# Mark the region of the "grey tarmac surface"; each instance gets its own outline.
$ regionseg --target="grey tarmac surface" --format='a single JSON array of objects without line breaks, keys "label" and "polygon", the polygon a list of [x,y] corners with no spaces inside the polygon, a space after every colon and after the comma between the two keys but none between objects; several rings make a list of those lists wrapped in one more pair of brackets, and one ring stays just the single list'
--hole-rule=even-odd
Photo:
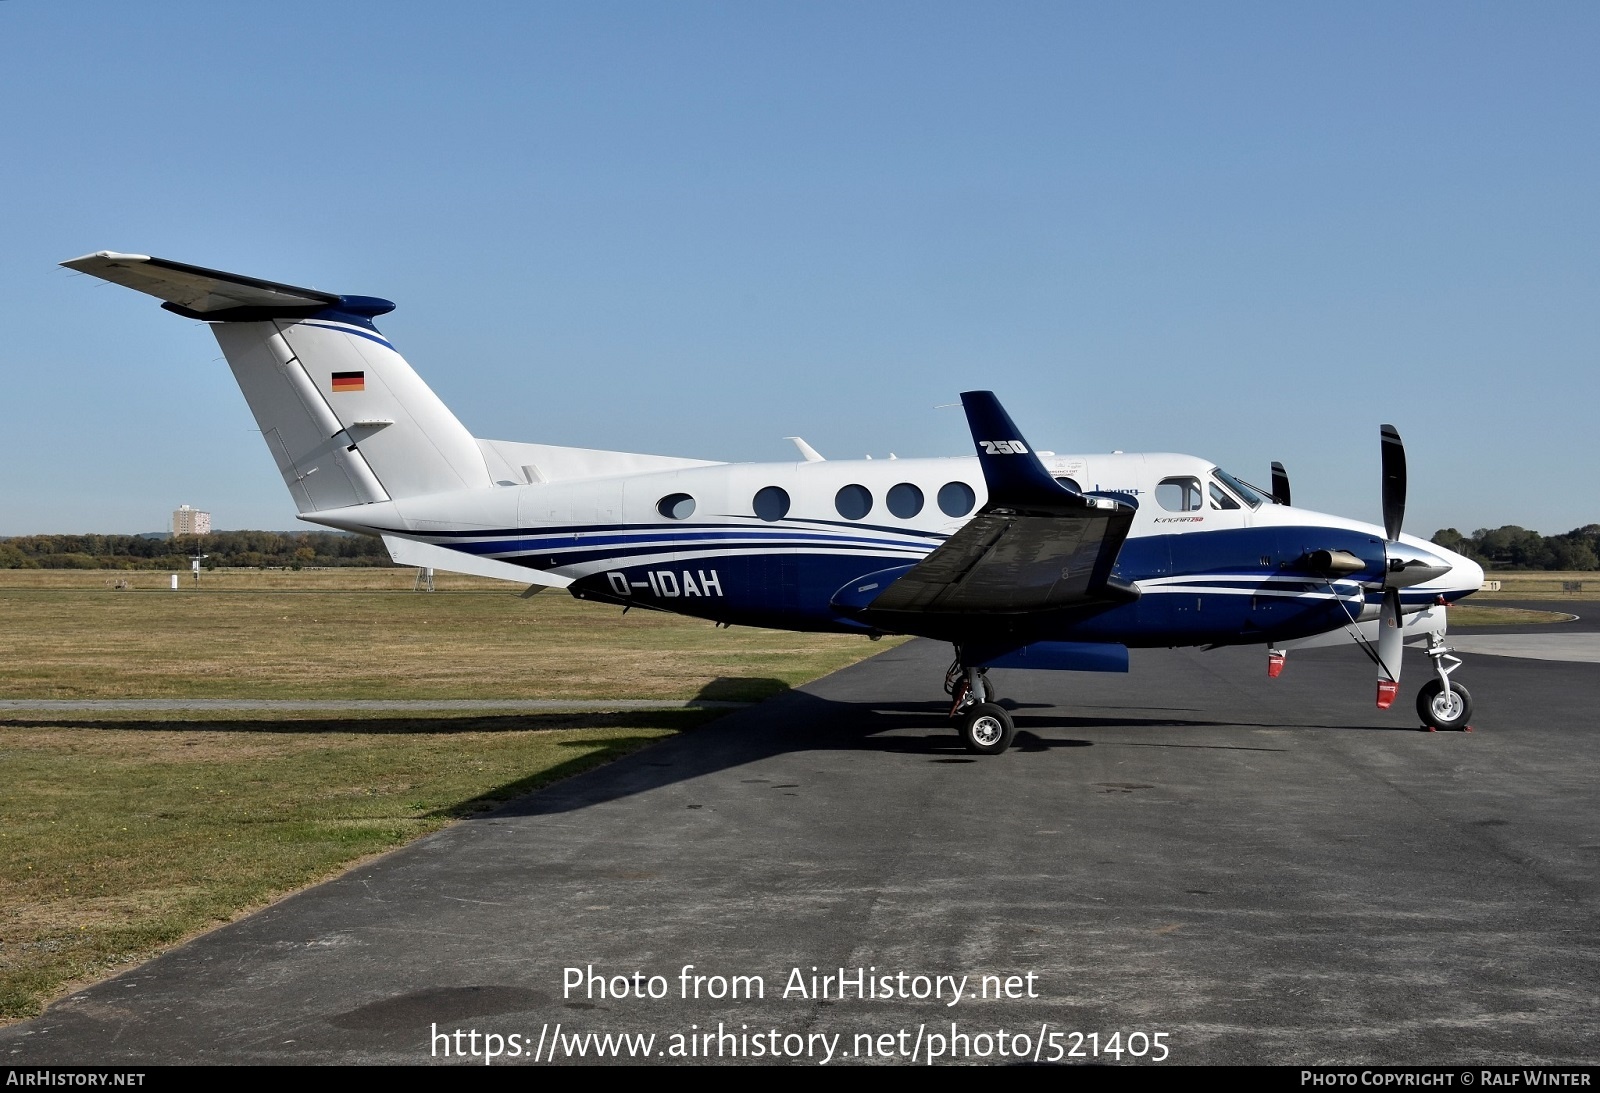
[{"label": "grey tarmac surface", "polygon": [[[527,1037],[597,1033],[655,1033],[654,1055],[708,1030],[808,1035],[817,1055],[834,1035],[835,1063],[864,1061],[867,1044],[907,1051],[948,1033],[1038,1033],[1164,1033],[1171,1063],[1580,1063],[1600,1057],[1599,739],[1593,714],[1600,672],[1595,665],[1473,655],[1456,675],[1476,696],[1475,733],[1421,733],[1410,702],[1427,675],[1427,659],[1408,651],[1402,702],[1386,713],[1373,709],[1374,669],[1350,649],[1295,652],[1279,680],[1266,679],[1263,649],[1136,651],[1130,676],[994,672],[1019,725],[1017,746],[1001,758],[968,757],[945,722],[939,687],[948,649],[919,641],[441,832],[59,1002],[38,1019],[0,1029],[0,1059],[7,1063],[444,1062],[430,1028]],[[1037,998],[936,1000],[782,997],[791,968],[967,976],[1034,974]],[[662,975],[670,993],[662,1000],[563,996],[564,968],[589,966],[606,975]],[[762,975],[764,1000],[681,999],[682,967],[700,975]]]},{"label": "grey tarmac surface", "polygon": [[1463,628],[1450,631],[1449,643],[1461,653],[1560,661],[1600,663],[1600,603],[1534,601],[1498,602],[1494,605],[1549,611],[1561,611],[1573,616],[1570,620],[1551,624],[1494,628]]}]

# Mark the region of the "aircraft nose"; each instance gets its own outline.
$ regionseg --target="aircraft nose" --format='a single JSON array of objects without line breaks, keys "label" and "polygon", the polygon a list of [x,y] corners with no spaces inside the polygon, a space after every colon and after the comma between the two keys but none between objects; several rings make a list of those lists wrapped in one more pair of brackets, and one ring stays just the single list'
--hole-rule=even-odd
[{"label": "aircraft nose", "polygon": [[1464,595],[1480,590],[1484,582],[1484,571],[1478,562],[1454,552],[1447,552],[1451,565],[1450,580],[1453,586],[1461,590]]}]

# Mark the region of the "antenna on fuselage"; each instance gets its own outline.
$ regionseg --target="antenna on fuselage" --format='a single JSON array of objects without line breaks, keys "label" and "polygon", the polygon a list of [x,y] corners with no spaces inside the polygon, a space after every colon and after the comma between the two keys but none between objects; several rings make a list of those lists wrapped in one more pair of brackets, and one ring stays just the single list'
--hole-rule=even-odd
[{"label": "antenna on fuselage", "polygon": [[792,436],[783,438],[793,442],[806,463],[810,463],[826,461],[824,457],[802,438],[797,436]]}]

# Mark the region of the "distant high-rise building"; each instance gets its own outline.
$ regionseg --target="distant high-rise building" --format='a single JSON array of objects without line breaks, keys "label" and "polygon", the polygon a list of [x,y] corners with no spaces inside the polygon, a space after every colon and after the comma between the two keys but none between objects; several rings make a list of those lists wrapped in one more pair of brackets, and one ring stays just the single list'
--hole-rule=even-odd
[{"label": "distant high-rise building", "polygon": [[209,534],[211,530],[211,515],[207,512],[196,510],[187,505],[183,505],[172,513],[172,535],[200,535]]}]

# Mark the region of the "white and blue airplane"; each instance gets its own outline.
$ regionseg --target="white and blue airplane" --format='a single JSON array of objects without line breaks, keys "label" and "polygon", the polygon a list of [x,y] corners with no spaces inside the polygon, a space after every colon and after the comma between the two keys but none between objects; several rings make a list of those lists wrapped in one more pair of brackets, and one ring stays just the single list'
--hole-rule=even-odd
[{"label": "white and blue airplane", "polygon": [[474,438],[373,324],[395,304],[235,275],[143,255],[97,252],[62,265],[161,298],[165,310],[210,324],[304,521],[383,538],[396,562],[566,589],[577,598],[676,612],[732,625],[934,638],[956,647],[945,685],[964,744],[976,753],[1003,753],[1015,731],[986,674],[990,668],[1125,672],[1133,647],[1265,645],[1272,677],[1291,648],[1356,641],[1378,666],[1378,707],[1389,708],[1397,694],[1404,643],[1423,643],[1435,671],[1416,699],[1418,714],[1430,729],[1466,728],[1472,697],[1449,676],[1460,663],[1445,644],[1445,605],[1480,589],[1484,575],[1476,562],[1400,531],[1407,489],[1404,449],[1393,426],[1381,427],[1383,527],[1293,507],[1282,467],[1275,463],[1270,494],[1197,457],[1168,453],[1063,455],[1033,450],[990,391],[961,395],[977,457],[834,461],[794,437],[802,459],[779,463],[730,463]]}]

